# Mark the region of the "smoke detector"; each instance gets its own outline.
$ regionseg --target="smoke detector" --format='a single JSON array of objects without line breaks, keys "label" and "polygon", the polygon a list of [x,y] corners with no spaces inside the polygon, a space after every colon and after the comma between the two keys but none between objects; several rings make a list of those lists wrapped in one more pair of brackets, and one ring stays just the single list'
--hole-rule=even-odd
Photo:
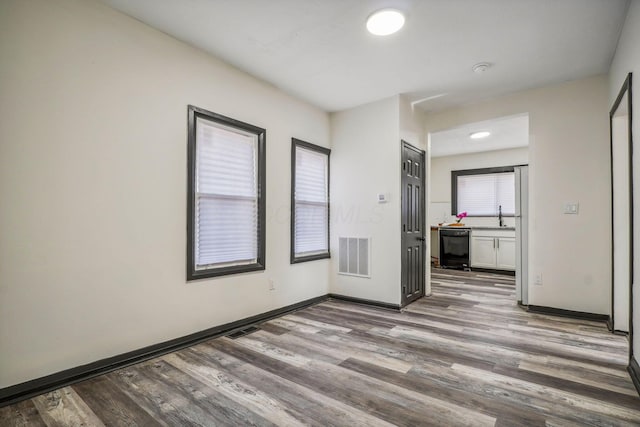
[{"label": "smoke detector", "polygon": [[476,64],[472,67],[473,72],[478,73],[476,74],[481,74],[488,70],[492,65],[491,63],[485,62],[481,62]]}]

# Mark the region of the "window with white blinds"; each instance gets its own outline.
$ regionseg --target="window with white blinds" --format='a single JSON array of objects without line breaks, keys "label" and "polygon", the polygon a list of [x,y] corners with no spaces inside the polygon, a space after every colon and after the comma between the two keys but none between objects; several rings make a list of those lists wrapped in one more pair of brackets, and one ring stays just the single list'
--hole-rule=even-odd
[{"label": "window with white blinds", "polygon": [[293,138],[292,143],[292,220],[291,263],[329,257],[329,160],[330,150]]},{"label": "window with white blinds", "polygon": [[466,211],[469,216],[498,216],[500,206],[503,216],[513,216],[515,212],[515,175],[511,167],[510,171],[498,172],[488,172],[496,169],[491,167],[484,172],[480,170],[473,174],[463,174],[459,171],[453,171],[456,182],[453,198],[456,202],[453,210],[457,213]]},{"label": "window with white blinds", "polygon": [[193,107],[193,118],[190,112],[190,202],[191,208],[189,268],[191,279],[225,274],[264,269],[264,233],[263,182],[264,130]]}]

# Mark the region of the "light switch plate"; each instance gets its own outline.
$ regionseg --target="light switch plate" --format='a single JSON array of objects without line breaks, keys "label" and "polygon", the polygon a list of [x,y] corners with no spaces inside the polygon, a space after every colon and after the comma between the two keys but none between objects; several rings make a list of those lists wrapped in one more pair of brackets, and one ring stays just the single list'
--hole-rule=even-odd
[{"label": "light switch plate", "polygon": [[575,202],[566,202],[565,205],[564,210],[564,214],[575,214],[577,215],[579,211],[579,203]]}]

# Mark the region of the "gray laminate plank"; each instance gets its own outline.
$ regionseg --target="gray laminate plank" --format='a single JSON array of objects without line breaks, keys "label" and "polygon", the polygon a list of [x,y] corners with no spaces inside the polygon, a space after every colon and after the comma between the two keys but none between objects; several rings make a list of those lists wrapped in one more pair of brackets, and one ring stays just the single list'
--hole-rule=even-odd
[{"label": "gray laminate plank", "polygon": [[[210,344],[220,350],[246,361],[256,363],[258,367],[265,369],[282,377],[357,408],[396,425],[410,426],[421,425],[444,425],[454,419],[465,425],[494,425],[496,419],[478,412],[473,411],[418,393],[323,362],[314,361],[298,366],[291,365],[279,356],[280,350],[250,346],[245,346],[239,341],[220,340]],[[430,419],[425,419],[425,414],[429,414]]]},{"label": "gray laminate plank", "polygon": [[84,381],[71,386],[75,391],[99,418],[105,425],[114,426],[163,426],[163,423],[155,419],[141,407],[127,396],[122,390],[105,376],[100,376],[90,380]]},{"label": "gray laminate plank", "polygon": [[[216,391],[223,395],[227,403],[220,406],[236,406],[238,414],[244,409],[244,415],[239,419],[246,418],[249,425],[297,426],[302,424],[289,409],[270,394],[260,392],[253,386],[238,380],[226,371],[217,369],[213,366],[209,366],[199,363],[199,359],[193,357],[192,353],[185,352],[163,355],[163,360],[174,368],[196,379],[208,387],[208,389]],[[237,425],[239,421],[229,423],[229,425]],[[213,400],[216,396],[208,396]]]},{"label": "gray laminate plank", "polygon": [[31,400],[26,400],[12,405],[0,408],[0,427],[41,427],[46,425],[34,404]]},{"label": "gray laminate plank", "polygon": [[452,369],[468,379],[480,379],[489,384],[511,391],[522,393],[541,406],[548,408],[553,408],[553,412],[560,413],[565,410],[570,411],[572,416],[583,416],[586,423],[598,419],[605,423],[625,422],[633,424],[640,425],[640,404],[634,409],[620,405],[609,403],[580,394],[569,392],[542,384],[515,378],[511,376],[486,371],[461,365],[453,365]]},{"label": "gray laminate plank", "polygon": [[65,387],[36,397],[32,400],[37,409],[47,426],[95,426],[97,427],[105,425],[71,387]]},{"label": "gray laminate plank", "polygon": [[453,403],[459,406],[486,414],[499,419],[508,426],[545,426],[545,416],[533,410],[498,399],[481,396],[459,389],[457,385],[414,375],[404,375],[364,362],[353,359],[349,359],[343,362],[340,366],[405,388]]},{"label": "gray laminate plank", "polygon": [[[288,407],[294,416],[307,424],[320,427],[329,426],[349,426],[358,427],[373,426],[388,427],[390,424],[365,412],[352,407],[344,403],[285,379],[277,375],[240,360],[211,346],[202,346],[190,350],[195,363],[199,357],[202,364],[212,364],[224,369],[238,379],[246,383],[250,383],[259,390],[265,393],[272,394],[272,397]],[[273,394],[274,388],[278,393]]]},{"label": "gray laminate plank", "polygon": [[[177,422],[168,422],[169,425],[231,425],[262,426],[275,425],[253,411],[249,405],[243,405],[237,398],[226,390],[231,388],[235,392],[252,394],[251,390],[245,388],[222,376],[218,387],[212,387],[207,383],[170,363],[174,355],[170,354],[150,362],[144,363],[133,369],[128,369],[126,375],[120,375],[121,380],[125,382],[129,381],[132,386],[138,387],[138,393],[133,392],[134,388],[130,387],[132,398],[137,401],[139,396],[154,396],[156,404],[152,406],[152,411],[156,414],[155,418],[166,419],[170,414]],[[137,375],[127,377],[127,373],[133,373]],[[170,404],[172,408],[165,408],[165,404]]]}]

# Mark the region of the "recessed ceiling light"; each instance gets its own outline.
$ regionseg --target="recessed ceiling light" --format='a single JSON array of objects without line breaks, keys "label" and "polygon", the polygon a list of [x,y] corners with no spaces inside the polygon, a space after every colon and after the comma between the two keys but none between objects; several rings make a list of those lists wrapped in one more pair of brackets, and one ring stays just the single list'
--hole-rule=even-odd
[{"label": "recessed ceiling light", "polygon": [[488,131],[476,131],[478,132],[474,132],[469,135],[471,139],[482,139],[487,137],[491,135],[492,134]]},{"label": "recessed ceiling light", "polygon": [[400,11],[393,9],[383,9],[378,11],[377,11],[370,15],[367,20],[366,26],[369,32],[375,35],[384,36],[392,34],[396,32],[402,28],[405,22],[405,17]]}]

